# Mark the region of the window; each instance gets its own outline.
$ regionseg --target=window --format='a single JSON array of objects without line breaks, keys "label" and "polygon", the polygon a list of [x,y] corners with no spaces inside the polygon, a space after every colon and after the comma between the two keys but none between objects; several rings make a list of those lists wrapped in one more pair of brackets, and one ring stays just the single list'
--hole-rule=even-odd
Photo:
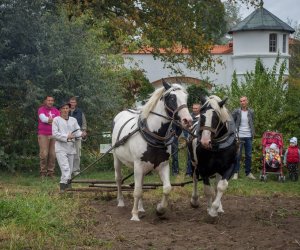
[{"label": "window", "polygon": [[269,39],[269,52],[277,52],[277,34],[272,33],[274,34],[270,34]]},{"label": "window", "polygon": [[286,42],[287,38],[286,40],[287,36],[286,34],[283,34],[283,38],[282,51],[284,53],[286,53]]}]

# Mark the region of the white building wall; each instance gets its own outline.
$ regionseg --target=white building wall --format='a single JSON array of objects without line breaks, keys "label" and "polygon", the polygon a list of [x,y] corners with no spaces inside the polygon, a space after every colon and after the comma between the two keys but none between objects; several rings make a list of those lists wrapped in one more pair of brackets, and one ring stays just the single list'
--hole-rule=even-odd
[{"label": "white building wall", "polygon": [[123,56],[125,60],[125,67],[130,68],[136,69],[140,69],[144,70],[146,77],[152,82],[162,79],[162,78],[183,76],[196,78],[200,80],[204,80],[208,79],[211,83],[218,84],[230,84],[231,82],[232,62],[231,55],[218,55],[214,56],[222,59],[224,63],[223,65],[218,64],[215,68],[215,72],[202,72],[188,69],[184,64],[177,64],[175,69],[180,69],[183,73],[179,75],[175,73],[170,69],[158,58],[154,59],[154,57],[150,54],[124,54]]}]

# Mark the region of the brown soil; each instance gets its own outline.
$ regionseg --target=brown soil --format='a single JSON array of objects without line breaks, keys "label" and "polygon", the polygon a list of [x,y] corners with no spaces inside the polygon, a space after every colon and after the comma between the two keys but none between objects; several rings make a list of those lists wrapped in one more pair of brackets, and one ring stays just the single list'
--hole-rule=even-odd
[{"label": "brown soil", "polygon": [[213,220],[207,216],[205,199],[200,197],[201,205],[198,209],[191,208],[188,197],[179,198],[175,201],[171,199],[165,218],[158,218],[155,212],[156,203],[160,201],[145,195],[144,206],[146,212],[141,216],[141,222],[130,221],[133,198],[130,194],[125,197],[126,207],[118,209],[115,195],[109,196],[104,195],[95,199],[88,199],[89,204],[93,211],[91,218],[94,222],[90,232],[92,236],[102,242],[102,246],[95,246],[88,249],[172,249],[281,249],[300,249],[300,213],[299,209],[300,199],[295,197],[291,198],[279,197],[247,197],[224,195],[222,202],[225,213],[220,215],[217,219]]}]

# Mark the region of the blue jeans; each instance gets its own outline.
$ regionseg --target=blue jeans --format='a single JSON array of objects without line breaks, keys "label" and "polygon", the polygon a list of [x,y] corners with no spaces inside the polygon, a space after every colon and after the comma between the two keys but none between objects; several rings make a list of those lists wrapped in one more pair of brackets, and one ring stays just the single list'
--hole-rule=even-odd
[{"label": "blue jeans", "polygon": [[250,172],[251,174],[251,169],[252,151],[252,137],[246,137],[244,138],[240,138],[240,151],[238,157],[237,155],[234,171],[234,173],[238,173],[240,169],[240,162],[242,154],[242,150],[244,146],[245,154],[245,173],[247,176]]},{"label": "blue jeans", "polygon": [[[186,173],[184,174],[192,176],[193,173],[192,168],[192,164],[189,151],[187,149],[187,162]],[[183,130],[183,134],[186,139],[188,139],[189,135],[187,131],[185,130]]]},{"label": "blue jeans", "polygon": [[171,146],[172,158],[172,173],[173,175],[177,175],[179,172],[178,155],[178,139],[175,135],[174,140]]}]

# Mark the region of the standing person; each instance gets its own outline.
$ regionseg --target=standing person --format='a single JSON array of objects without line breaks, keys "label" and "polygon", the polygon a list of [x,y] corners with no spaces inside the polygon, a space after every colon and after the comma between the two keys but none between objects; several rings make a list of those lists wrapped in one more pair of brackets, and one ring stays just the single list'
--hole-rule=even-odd
[{"label": "standing person", "polygon": [[[193,122],[192,130],[194,129],[194,125],[199,121],[201,105],[198,103],[194,103],[192,106],[192,111],[191,115],[193,120],[192,122]],[[192,165],[189,152],[187,152],[188,156],[187,161],[186,175],[192,177],[193,174]],[[184,131],[184,135],[187,140],[189,136],[189,134],[185,131]]]},{"label": "standing person", "polygon": [[[85,116],[81,109],[77,107],[77,98],[75,97],[71,97],[69,101],[70,105],[70,109],[69,116],[76,118],[77,121],[81,130],[86,132],[87,128],[87,124]],[[75,141],[76,153],[74,158],[73,173],[71,173],[75,176],[79,174],[80,172],[80,165],[81,149],[82,145],[81,140],[77,140]]]},{"label": "standing person", "polygon": [[55,151],[58,163],[61,169],[60,190],[62,193],[66,188],[70,187],[69,182],[70,181],[73,168],[74,155],[76,154],[75,142],[76,137],[84,137],[87,133],[80,131],[80,128],[76,119],[72,117],[69,117],[70,103],[64,102],[60,107],[60,116],[56,117],[53,121],[52,131],[53,135],[56,140],[55,145]]},{"label": "standing person", "polygon": [[285,153],[284,158],[284,164],[287,168],[289,173],[289,176],[290,180],[297,181],[298,181],[298,177],[299,173],[298,165],[300,161],[300,151],[297,145],[297,139],[296,137],[292,137],[290,140],[290,144],[288,148]]},{"label": "standing person", "polygon": [[173,174],[175,176],[179,174],[179,170],[178,153],[179,147],[178,143],[178,139],[182,132],[181,128],[175,125],[173,125],[173,130],[174,128],[175,134],[173,139],[173,143],[171,145],[172,163],[172,176]]},{"label": "standing person", "polygon": [[54,96],[49,95],[44,98],[43,104],[38,110],[38,141],[39,145],[40,169],[40,176],[43,178],[47,176],[53,179],[55,168],[55,140],[52,135],[52,123],[54,118],[60,115],[59,111],[54,107],[53,108],[54,102]]},{"label": "standing person", "polygon": [[245,154],[245,173],[248,178],[252,179],[256,179],[254,175],[251,172],[252,149],[252,143],[255,132],[254,127],[254,111],[248,107],[248,100],[246,96],[242,96],[240,99],[240,108],[235,109],[232,114],[236,127],[238,131],[238,135],[240,140],[240,146],[239,155],[237,156],[234,171],[233,179],[238,179],[238,176],[240,168],[240,162],[242,153],[242,149],[244,146]]}]

